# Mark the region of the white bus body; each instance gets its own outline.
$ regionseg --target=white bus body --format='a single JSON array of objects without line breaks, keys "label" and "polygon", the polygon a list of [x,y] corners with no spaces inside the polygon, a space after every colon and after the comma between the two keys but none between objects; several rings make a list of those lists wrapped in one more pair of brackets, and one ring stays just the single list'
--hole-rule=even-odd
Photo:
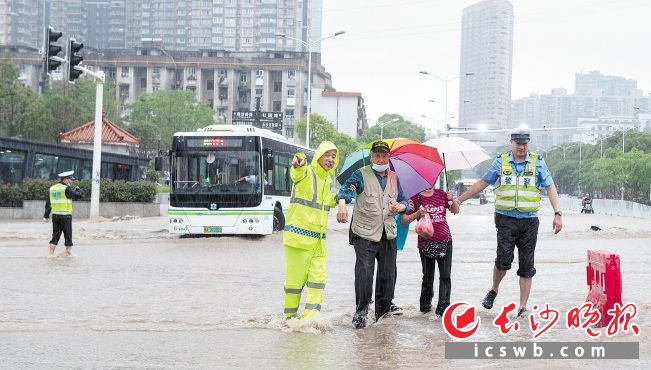
[{"label": "white bus body", "polygon": [[288,173],[294,153],[305,152],[311,160],[314,151],[293,143],[281,136],[270,131],[249,126],[213,125],[193,132],[181,132],[174,134],[170,159],[170,181],[169,232],[173,234],[234,234],[267,235],[284,227],[284,215],[288,209],[292,183]]}]

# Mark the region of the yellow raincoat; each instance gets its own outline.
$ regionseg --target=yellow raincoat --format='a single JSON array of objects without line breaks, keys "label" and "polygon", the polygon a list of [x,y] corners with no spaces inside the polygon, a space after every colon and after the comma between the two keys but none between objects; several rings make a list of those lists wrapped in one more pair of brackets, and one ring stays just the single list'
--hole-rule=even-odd
[{"label": "yellow raincoat", "polygon": [[[290,174],[293,184],[293,188],[284,231],[283,242],[285,249],[286,268],[285,285],[285,307],[284,312],[286,319],[297,315],[303,286],[307,286],[307,297],[303,318],[307,319],[321,309],[325,284],[327,278],[326,267],[327,251],[325,241],[329,210],[336,205],[336,193],[332,192],[332,184],[335,178],[335,173],[339,160],[338,150],[332,142],[326,141],[319,145],[311,163],[297,168],[291,167]],[[337,150],[337,155],[333,169],[326,172],[317,161],[325,152],[332,149]],[[306,159],[305,153],[298,153],[297,156]]]}]

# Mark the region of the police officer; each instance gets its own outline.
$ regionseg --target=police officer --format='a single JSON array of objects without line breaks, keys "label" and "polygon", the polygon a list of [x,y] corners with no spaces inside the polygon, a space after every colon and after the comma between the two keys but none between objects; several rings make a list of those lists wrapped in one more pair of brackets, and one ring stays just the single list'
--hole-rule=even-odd
[{"label": "police officer", "polygon": [[51,211],[52,215],[53,232],[52,237],[49,243],[49,252],[52,257],[62,232],[64,234],[66,254],[71,256],[71,249],[73,245],[72,238],[72,200],[79,200],[81,197],[81,190],[77,187],[70,184],[75,180],[73,171],[68,171],[59,174],[60,182],[50,187],[49,192],[49,196],[46,202],[44,218],[44,221],[47,222]]},{"label": "police officer", "polygon": [[497,231],[497,255],[493,269],[492,287],[481,304],[487,309],[491,308],[498,293],[499,285],[514,259],[514,249],[517,245],[519,267],[516,274],[520,277],[520,297],[517,317],[523,317],[527,315],[526,305],[530,294],[532,279],[536,272],[534,265],[534,256],[539,225],[538,212],[540,205],[540,188],[545,187],[554,212],[553,229],[555,234],[562,230],[562,216],[557,191],[550,173],[543,158],[537,154],[528,150],[531,133],[529,129],[519,128],[511,131],[510,136],[511,151],[504,153],[497,157],[481,180],[477,182],[455,200],[461,203],[485,189],[489,185],[499,181],[499,185],[496,189],[495,220]]}]

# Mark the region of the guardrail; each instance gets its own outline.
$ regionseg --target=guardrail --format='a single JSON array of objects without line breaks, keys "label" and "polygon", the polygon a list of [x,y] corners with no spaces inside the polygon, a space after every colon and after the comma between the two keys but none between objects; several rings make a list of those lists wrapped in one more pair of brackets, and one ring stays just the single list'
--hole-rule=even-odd
[{"label": "guardrail", "polygon": [[[651,218],[651,207],[643,204],[628,201],[605,199],[593,199],[592,205],[595,213],[610,215],[643,218]],[[560,203],[562,211],[573,211],[580,212],[582,208],[581,200],[577,198],[560,198]]]}]

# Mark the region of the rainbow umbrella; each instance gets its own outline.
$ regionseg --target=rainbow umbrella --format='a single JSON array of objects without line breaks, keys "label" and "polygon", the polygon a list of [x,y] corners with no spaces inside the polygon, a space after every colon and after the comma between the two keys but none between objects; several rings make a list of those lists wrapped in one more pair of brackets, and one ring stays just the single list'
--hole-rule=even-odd
[{"label": "rainbow umbrella", "polygon": [[[433,187],[440,173],[444,167],[443,162],[436,149],[432,147],[421,144],[409,139],[387,139],[386,141],[391,147],[389,160],[391,169],[395,171],[400,183],[404,196],[408,198],[426,189]],[[343,183],[355,170],[371,163],[369,159],[371,143],[366,145],[366,148],[352,153],[346,158],[337,178],[340,183]]]},{"label": "rainbow umbrella", "polygon": [[[375,140],[362,147],[364,148],[351,153],[346,157],[341,167],[337,176],[337,180],[341,184],[352,175],[353,172],[358,169],[367,165],[371,164],[370,157],[370,149]],[[405,138],[394,138],[392,139],[386,139],[382,140],[388,143],[392,151],[404,145],[408,144],[419,143],[416,141]]]},{"label": "rainbow umbrella", "polygon": [[433,187],[439,175],[444,169],[443,162],[436,149],[422,144],[406,144],[390,152],[390,162],[391,168],[395,171],[400,183],[404,196],[408,198],[426,189]]}]

